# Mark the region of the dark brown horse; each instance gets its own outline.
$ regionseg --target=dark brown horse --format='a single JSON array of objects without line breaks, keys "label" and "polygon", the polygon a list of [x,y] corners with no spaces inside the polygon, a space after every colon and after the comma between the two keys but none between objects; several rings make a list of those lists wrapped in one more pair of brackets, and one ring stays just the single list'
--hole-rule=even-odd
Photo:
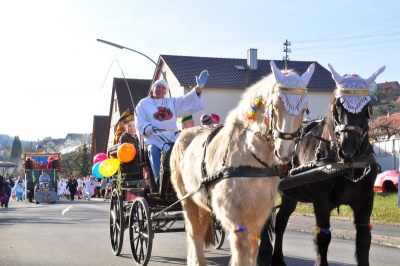
[{"label": "dark brown horse", "polygon": [[[384,67],[380,69],[368,79],[363,79],[355,75],[347,75],[342,77],[329,65],[334,79],[337,85],[334,96],[331,102],[328,115],[321,121],[307,128],[308,132],[303,132],[303,136],[298,144],[292,166],[297,168],[290,171],[294,173],[301,167],[316,165],[325,165],[333,163],[349,167],[340,175],[321,181],[310,183],[281,191],[282,201],[276,216],[275,229],[276,238],[273,251],[270,239],[271,235],[267,223],[263,229],[257,261],[257,265],[285,265],[282,248],[284,232],[290,216],[295,210],[298,201],[313,204],[316,221],[314,242],[316,246],[317,256],[315,265],[328,265],[327,252],[331,240],[330,227],[330,215],[332,210],[342,205],[349,205],[354,213],[354,223],[356,230],[356,258],[358,265],[369,265],[369,252],[371,240],[371,231],[370,218],[373,206],[374,196],[373,188],[379,166],[376,161],[368,134],[368,119],[373,111],[370,104],[369,87],[378,75],[383,71]],[[359,163],[364,161],[366,168],[354,168]]]}]

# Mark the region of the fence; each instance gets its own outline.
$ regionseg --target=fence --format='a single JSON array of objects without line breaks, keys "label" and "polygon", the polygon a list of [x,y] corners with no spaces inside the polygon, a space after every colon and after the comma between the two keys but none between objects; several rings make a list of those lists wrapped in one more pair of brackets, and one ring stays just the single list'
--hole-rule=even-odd
[{"label": "fence", "polygon": [[373,148],[375,153],[377,157],[378,163],[381,165],[382,171],[389,170],[399,169],[400,149],[400,139],[393,139],[389,140],[376,142],[373,143]]}]

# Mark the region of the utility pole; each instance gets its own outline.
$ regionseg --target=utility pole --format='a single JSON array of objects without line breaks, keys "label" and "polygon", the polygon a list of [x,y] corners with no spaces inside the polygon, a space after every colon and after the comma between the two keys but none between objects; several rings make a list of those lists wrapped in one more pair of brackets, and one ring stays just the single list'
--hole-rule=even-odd
[{"label": "utility pole", "polygon": [[291,46],[291,44],[286,38],[286,41],[282,44],[284,45],[283,50],[284,53],[285,51],[285,57],[284,55],[283,59],[285,62],[285,70],[287,70],[287,62],[290,58],[288,57],[288,53],[292,52],[291,51],[291,49],[287,47]]}]

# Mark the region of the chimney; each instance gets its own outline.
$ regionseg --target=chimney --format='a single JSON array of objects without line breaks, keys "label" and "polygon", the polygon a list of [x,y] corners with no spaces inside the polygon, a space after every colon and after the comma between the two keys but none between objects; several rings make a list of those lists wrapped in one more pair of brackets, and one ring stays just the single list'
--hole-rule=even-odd
[{"label": "chimney", "polygon": [[247,66],[249,70],[257,70],[258,66],[257,57],[257,49],[251,48],[247,50]]}]

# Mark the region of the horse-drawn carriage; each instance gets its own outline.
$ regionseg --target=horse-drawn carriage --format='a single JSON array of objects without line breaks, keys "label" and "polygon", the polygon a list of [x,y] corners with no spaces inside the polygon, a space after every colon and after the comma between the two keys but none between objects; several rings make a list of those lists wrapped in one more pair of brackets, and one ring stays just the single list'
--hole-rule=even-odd
[{"label": "horse-drawn carriage", "polygon": [[[182,207],[172,186],[170,179],[171,171],[169,165],[169,160],[171,149],[166,153],[162,152],[161,161],[160,184],[156,184],[143,142],[141,143],[137,153],[138,159],[135,163],[139,163],[138,171],[130,172],[122,172],[124,165],[122,164],[118,172],[110,181],[112,188],[110,196],[110,221],[110,236],[112,252],[116,257],[120,254],[123,244],[125,230],[129,229],[129,238],[132,256],[137,265],[147,265],[150,259],[152,249],[152,245],[155,233],[181,232],[185,231],[184,224],[177,221],[183,221]],[[217,249],[221,247],[225,238],[225,233],[218,222],[214,218],[214,243],[213,248]],[[108,155],[115,158],[120,144],[116,144],[108,149]],[[173,146],[173,143],[166,143],[163,145]],[[128,167],[125,169],[133,169]]]},{"label": "horse-drawn carriage", "polygon": [[[231,254],[231,265],[270,265],[273,259],[276,265],[284,265],[282,249],[282,239],[288,218],[277,217],[277,237],[274,251],[268,232],[269,226],[262,228],[274,208],[277,189],[284,191],[282,199],[296,189],[301,190],[299,194],[310,198],[315,207],[316,225],[317,265],[327,265],[327,251],[331,239],[329,225],[330,211],[342,204],[349,204],[354,211],[357,234],[356,254],[359,265],[367,265],[371,238],[369,222],[373,203],[373,185],[378,166],[374,159],[368,139],[368,119],[372,113],[368,87],[384,68],[380,69],[368,79],[344,79],[331,68],[332,75],[338,86],[330,106],[330,114],[312,128],[301,128],[303,113],[307,111],[308,96],[306,87],[314,71],[314,64],[301,76],[291,72],[283,74],[271,60],[272,74],[247,89],[236,109],[232,110],[228,116],[225,125],[210,130],[203,127],[190,128],[182,132],[174,146],[169,160],[174,171],[170,172],[167,166],[162,176],[162,181],[158,193],[145,193],[152,185],[150,166],[144,160],[141,168],[145,186],[132,187],[121,185],[133,178],[122,178],[119,173],[110,204],[110,228],[111,242],[114,254],[119,254],[122,246],[124,228],[129,228],[132,254],[136,262],[143,265],[149,261],[153,232],[163,232],[164,225],[177,220],[169,212],[175,210],[177,202],[181,201],[188,237],[188,265],[206,265],[203,247],[209,243],[208,234],[211,226],[216,224],[213,213],[230,236]],[[294,210],[296,202],[288,205],[283,202],[281,207],[289,216]],[[285,167],[291,164],[295,167],[288,176]],[[224,231],[217,226],[215,232],[221,232],[223,241]],[[300,133],[305,133],[299,143]],[[295,153],[298,161],[292,160]],[[177,194],[173,194],[171,183]]]}]

